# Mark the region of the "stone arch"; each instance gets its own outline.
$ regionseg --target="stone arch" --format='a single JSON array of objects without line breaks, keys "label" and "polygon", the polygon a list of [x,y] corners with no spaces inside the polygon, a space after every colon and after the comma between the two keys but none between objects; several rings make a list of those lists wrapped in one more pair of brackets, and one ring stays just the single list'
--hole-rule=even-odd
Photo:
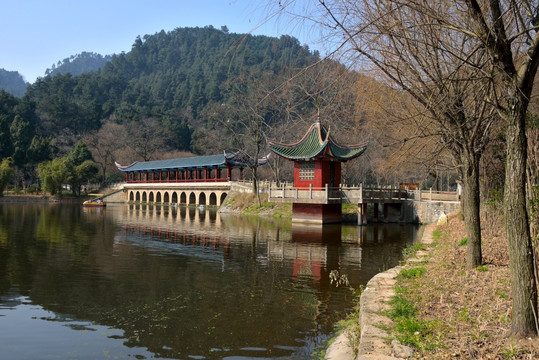
[{"label": "stone arch", "polygon": [[168,192],[165,192],[163,198],[163,202],[166,203],[170,203],[170,196]]},{"label": "stone arch", "polygon": [[155,202],[160,203],[162,202],[162,197],[161,192],[158,191],[156,195],[156,199]]},{"label": "stone arch", "polygon": [[217,205],[217,197],[215,193],[213,192],[212,192],[209,197],[209,203],[207,204],[212,205]]},{"label": "stone arch", "polygon": [[205,205],[206,205],[206,196],[205,192],[201,192],[199,196],[199,200],[198,204]]},{"label": "stone arch", "polygon": [[134,201],[134,193],[135,192],[131,191],[129,193],[129,201]]},{"label": "stone arch", "polygon": [[223,192],[220,197],[220,204],[218,205],[223,205],[224,201],[225,202],[227,195],[227,193],[225,192]]},{"label": "stone arch", "polygon": [[149,202],[154,202],[154,194],[152,190],[149,194]]},{"label": "stone arch", "polygon": [[189,204],[196,204],[196,196],[194,192],[191,192],[189,196]]},{"label": "stone arch", "polygon": [[142,200],[143,202],[147,202],[147,192],[145,191],[143,192],[142,193]]},{"label": "stone arch", "polygon": [[186,204],[187,202],[187,197],[185,192],[182,192],[180,196],[180,203],[182,204]]},{"label": "stone arch", "polygon": [[140,192],[138,191],[137,190],[135,199],[138,203],[139,202],[141,197],[140,196]]},{"label": "stone arch", "polygon": [[173,192],[172,195],[171,202],[174,203],[178,203],[178,196],[177,192]]}]

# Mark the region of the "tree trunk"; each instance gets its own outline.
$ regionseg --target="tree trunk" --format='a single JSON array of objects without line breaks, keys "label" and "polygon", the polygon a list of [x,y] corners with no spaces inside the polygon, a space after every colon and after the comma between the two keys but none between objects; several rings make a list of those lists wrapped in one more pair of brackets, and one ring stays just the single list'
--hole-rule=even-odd
[{"label": "tree trunk", "polygon": [[521,101],[516,100],[512,112],[508,113],[506,135],[507,158],[506,163],[506,175],[504,191],[504,205],[509,252],[512,293],[512,321],[511,330],[515,335],[526,336],[537,333],[534,313],[537,309],[537,287],[534,275],[534,256],[532,246],[526,206],[526,192],[525,188],[526,176],[526,155],[527,145],[525,133],[525,111]]},{"label": "tree trunk", "polygon": [[463,169],[462,170],[463,183],[462,202],[462,208],[468,237],[467,250],[467,255],[466,264],[468,269],[473,269],[482,264],[481,233],[480,210],[479,175],[479,156],[470,152],[462,162]]}]

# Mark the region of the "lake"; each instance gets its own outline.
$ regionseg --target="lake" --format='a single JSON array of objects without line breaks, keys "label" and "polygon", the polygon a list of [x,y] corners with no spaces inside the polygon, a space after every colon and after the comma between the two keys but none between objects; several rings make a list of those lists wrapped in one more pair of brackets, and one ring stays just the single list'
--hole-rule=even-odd
[{"label": "lake", "polygon": [[333,270],[345,275],[354,289],[365,284],[375,274],[398,264],[404,247],[417,239],[418,226],[395,224],[356,226],[336,225],[326,226],[292,224],[286,221],[219,214],[214,210],[191,207],[159,207],[144,205],[111,205],[104,209],[65,204],[0,204],[0,359],[12,359],[308,359],[325,346],[329,338],[335,334],[335,322],[344,318],[353,306],[354,296],[350,288],[330,283],[329,273]]}]

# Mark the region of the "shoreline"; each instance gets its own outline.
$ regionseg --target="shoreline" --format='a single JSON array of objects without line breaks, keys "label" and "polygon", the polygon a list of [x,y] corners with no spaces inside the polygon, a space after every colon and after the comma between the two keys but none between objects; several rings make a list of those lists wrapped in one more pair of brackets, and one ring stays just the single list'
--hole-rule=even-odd
[{"label": "shoreline", "polygon": [[[383,359],[387,360],[409,358],[413,356],[413,351],[410,347],[402,345],[399,341],[393,340],[389,345],[388,340],[392,336],[385,330],[393,321],[381,313],[390,309],[388,302],[395,295],[394,286],[396,282],[396,277],[403,268],[412,263],[420,261],[428,254],[424,251],[419,251],[414,258],[407,259],[404,265],[399,265],[377,274],[369,280],[360,298],[360,312],[358,320],[360,327],[360,335],[356,356],[354,352],[354,345],[350,340],[347,328],[343,331],[327,349],[325,359],[330,360],[366,360]],[[432,234],[436,227],[435,223],[426,226],[418,243],[425,244],[432,244]]]},{"label": "shoreline", "polygon": [[67,197],[61,198],[44,195],[6,195],[0,196],[0,204],[5,203],[5,204],[14,203],[36,203],[40,204],[53,203],[82,203],[85,199],[84,197],[78,198]]}]

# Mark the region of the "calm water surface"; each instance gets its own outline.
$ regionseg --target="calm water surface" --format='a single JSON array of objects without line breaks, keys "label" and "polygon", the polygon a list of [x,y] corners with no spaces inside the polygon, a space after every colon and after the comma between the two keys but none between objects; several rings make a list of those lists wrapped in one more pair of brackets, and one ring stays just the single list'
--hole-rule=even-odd
[{"label": "calm water surface", "polygon": [[353,288],[364,284],[376,273],[393,266],[398,262],[403,247],[414,240],[418,228],[409,225],[357,226],[308,226],[216,214],[212,211],[181,207],[177,209],[145,206],[115,205],[102,209],[88,209],[73,205],[36,205],[0,204],[0,359],[247,359],[258,358],[309,359],[314,351],[324,346],[333,333],[335,322],[343,318],[352,305],[353,295],[349,289],[329,283],[329,273],[333,270],[346,274]]}]

